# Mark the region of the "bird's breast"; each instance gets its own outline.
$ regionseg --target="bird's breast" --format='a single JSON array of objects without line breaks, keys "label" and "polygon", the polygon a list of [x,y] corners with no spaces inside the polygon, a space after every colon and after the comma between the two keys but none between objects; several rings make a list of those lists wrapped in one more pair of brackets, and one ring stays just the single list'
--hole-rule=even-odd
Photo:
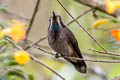
[{"label": "bird's breast", "polygon": [[[58,33],[60,34],[56,37],[56,41],[54,36],[52,33],[51,36],[48,36],[48,42],[50,46],[54,51],[63,55],[70,55],[74,52],[73,51],[68,43],[66,38],[66,34],[62,33]],[[48,35],[50,35],[49,33]]]}]

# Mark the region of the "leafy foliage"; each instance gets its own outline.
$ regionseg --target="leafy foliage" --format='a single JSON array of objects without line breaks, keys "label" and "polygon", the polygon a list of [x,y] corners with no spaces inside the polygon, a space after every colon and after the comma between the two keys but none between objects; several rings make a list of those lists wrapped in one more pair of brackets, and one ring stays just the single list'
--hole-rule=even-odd
[{"label": "leafy foliage", "polygon": [[[0,80],[34,80],[34,78],[32,74],[28,74],[23,71],[20,67],[20,66],[16,61],[14,58],[14,51],[15,51],[17,50],[13,48],[14,49],[10,49],[12,48],[12,45],[4,38],[7,36],[8,36],[10,37],[7,37],[11,39],[12,37],[10,33],[9,35],[8,35],[8,31],[7,33],[5,29],[7,28],[7,30],[9,26],[12,25],[13,25],[14,29],[11,28],[12,31],[13,29],[14,33],[11,34],[14,35],[13,37],[17,37],[17,40],[19,37],[19,41],[23,38],[20,39],[19,36],[19,31],[20,32],[21,32],[20,35],[22,32],[20,30],[23,30],[23,27],[20,26],[23,26],[21,23],[17,22],[14,24],[15,23],[11,20],[12,21],[5,21],[1,20],[0,23],[0,28],[1,26],[0,31],[1,31],[0,34],[0,36],[3,29],[6,33],[3,33],[6,35],[3,35],[0,39],[0,73],[3,73],[1,74],[0,75]],[[0,10],[5,10],[3,11],[7,10],[7,8],[5,4],[1,4],[0,6]],[[24,33],[23,37],[25,35]]]}]

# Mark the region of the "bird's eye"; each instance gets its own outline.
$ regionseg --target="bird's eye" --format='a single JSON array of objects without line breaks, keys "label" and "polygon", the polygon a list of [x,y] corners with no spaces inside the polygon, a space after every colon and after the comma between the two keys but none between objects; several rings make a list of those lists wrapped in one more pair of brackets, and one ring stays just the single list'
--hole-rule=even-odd
[{"label": "bird's eye", "polygon": [[49,19],[49,23],[51,21],[50,17]]}]

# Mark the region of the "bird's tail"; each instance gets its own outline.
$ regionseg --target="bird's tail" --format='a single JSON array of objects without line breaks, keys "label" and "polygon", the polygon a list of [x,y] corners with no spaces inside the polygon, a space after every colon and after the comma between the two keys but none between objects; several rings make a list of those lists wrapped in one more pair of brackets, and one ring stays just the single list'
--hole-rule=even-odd
[{"label": "bird's tail", "polygon": [[[87,67],[86,63],[82,60],[78,60],[70,59],[65,59],[68,61],[73,64],[77,71],[83,73],[87,73]],[[72,57],[81,58],[83,58],[82,55],[76,56],[78,55],[72,55]]]},{"label": "bird's tail", "polygon": [[76,61],[71,61],[72,65],[73,64],[77,71],[83,73],[87,73],[87,69],[86,71],[87,67],[84,61],[78,61],[74,62]]}]

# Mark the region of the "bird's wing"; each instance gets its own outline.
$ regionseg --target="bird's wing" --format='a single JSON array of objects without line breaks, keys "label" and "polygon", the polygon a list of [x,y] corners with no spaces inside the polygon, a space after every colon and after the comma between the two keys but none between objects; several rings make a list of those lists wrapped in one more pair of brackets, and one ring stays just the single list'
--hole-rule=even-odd
[{"label": "bird's wing", "polygon": [[[65,29],[67,37],[67,41],[69,45],[74,51],[73,56],[75,57],[83,58],[79,48],[78,45],[78,43],[73,33],[72,34],[72,30],[71,32],[66,26]],[[78,61],[80,60],[76,61],[72,60],[70,62],[74,65],[77,70],[78,71],[84,73],[88,72],[87,71],[86,69],[87,67],[86,63],[83,61]],[[77,55],[78,56],[76,56],[76,55]]]},{"label": "bird's wing", "polygon": [[71,48],[73,48],[74,52],[75,50],[76,55],[80,57],[81,58],[83,58],[79,48],[78,45],[78,43],[73,33],[72,34],[72,30],[71,32],[66,26],[65,29],[67,36],[68,43],[70,44]]}]

